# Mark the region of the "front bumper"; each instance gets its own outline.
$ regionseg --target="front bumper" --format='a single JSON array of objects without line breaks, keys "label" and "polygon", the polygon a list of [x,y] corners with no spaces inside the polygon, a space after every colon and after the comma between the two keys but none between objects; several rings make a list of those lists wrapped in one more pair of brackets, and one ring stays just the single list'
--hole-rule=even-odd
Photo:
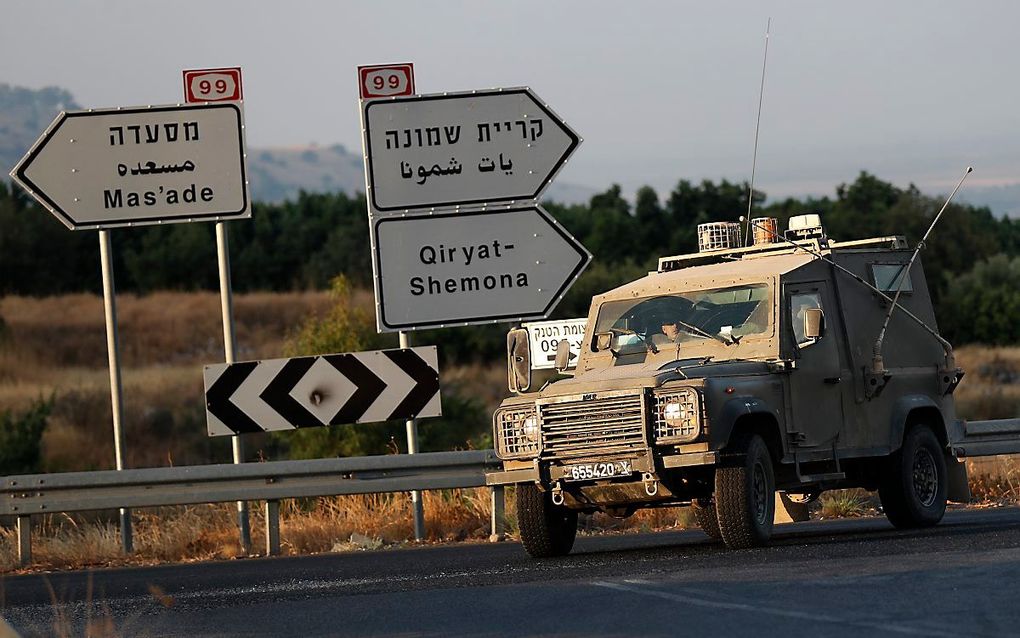
[{"label": "front bumper", "polygon": [[[552,465],[546,462],[535,460],[531,467],[508,469],[486,474],[486,486],[525,484],[529,483],[551,485],[565,479],[569,471],[570,463]],[[660,468],[667,469],[712,465],[718,463],[719,457],[718,451],[698,451],[660,457]],[[635,472],[630,479],[634,481],[641,481],[642,473],[656,473],[656,463],[651,456],[645,455],[632,460]],[[599,479],[620,482],[621,478]]]}]

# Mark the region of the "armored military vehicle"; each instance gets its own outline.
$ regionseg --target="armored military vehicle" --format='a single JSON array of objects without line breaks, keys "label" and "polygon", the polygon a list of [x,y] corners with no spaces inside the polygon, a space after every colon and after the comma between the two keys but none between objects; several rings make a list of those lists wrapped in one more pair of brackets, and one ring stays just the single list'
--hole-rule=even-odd
[{"label": "armored military vehicle", "polygon": [[[511,396],[493,413],[494,443],[504,469],[486,476],[489,485],[515,485],[521,540],[535,558],[567,554],[573,546],[579,512],[603,511],[622,518],[646,507],[691,505],[705,534],[735,549],[767,543],[773,529],[776,492],[809,499],[828,489],[856,487],[879,491],[885,516],[897,527],[928,527],[941,521],[948,497],[967,498],[966,471],[958,456],[1020,451],[1020,422],[965,424],[955,417],[953,393],[964,372],[955,365],[952,348],[938,333],[923,268],[901,236],[838,242],[827,237],[817,214],[792,218],[789,230],[780,234],[773,219],[753,220],[755,242],[744,246],[737,222],[699,225],[699,253],[661,258],[655,272],[593,298],[574,373],[532,392],[526,330],[513,330],[507,335]],[[557,366],[568,374],[566,341],[560,343]]]}]

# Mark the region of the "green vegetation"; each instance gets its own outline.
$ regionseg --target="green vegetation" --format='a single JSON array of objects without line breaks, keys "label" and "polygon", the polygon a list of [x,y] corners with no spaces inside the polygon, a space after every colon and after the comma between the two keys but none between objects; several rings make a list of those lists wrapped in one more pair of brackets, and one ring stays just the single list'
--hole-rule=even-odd
[{"label": "green vegetation", "polygon": [[[396,346],[392,335],[382,336],[375,332],[374,319],[365,310],[354,305],[348,279],[341,275],[332,279],[330,291],[332,306],[323,316],[308,319],[286,346],[285,356],[300,356],[340,352],[354,352]],[[382,424],[357,424],[323,428],[308,428],[276,435],[269,448],[274,457],[284,455],[291,459],[349,456],[406,452],[405,424],[401,421]],[[488,416],[481,402],[471,396],[464,396],[456,384],[447,384],[441,392],[443,417],[424,420],[419,425],[419,444],[422,451],[438,451],[462,448],[468,445],[475,447],[491,447]]]},{"label": "green vegetation", "polygon": [[40,471],[42,435],[53,406],[53,400],[39,399],[27,411],[16,413],[10,410],[0,411],[0,476],[15,474],[26,474]]},{"label": "green vegetation", "polygon": [[1020,343],[1020,323],[1016,322],[1020,314],[1020,256],[1009,257],[1004,253],[976,263],[972,270],[950,279],[941,309],[946,325],[947,336],[958,341],[973,341],[991,345],[1006,345]]},{"label": "green vegetation", "polygon": [[[548,204],[547,208],[593,253],[596,259],[556,310],[556,317],[585,314],[591,294],[631,279],[654,267],[658,256],[696,251],[696,225],[707,221],[734,220],[747,210],[747,184],[704,181],[698,184],[683,179],[664,199],[650,187],[639,189],[633,206],[624,198],[618,185],[596,194],[587,205]],[[232,278],[237,291],[324,289],[337,274],[344,274],[352,286],[371,287],[370,254],[364,196],[303,193],[295,200],[276,205],[256,205],[252,220],[231,222]],[[992,339],[994,343],[1017,343],[1017,332],[995,323],[1015,313],[1015,292],[1003,289],[997,298],[986,295],[957,311],[958,301],[949,299],[964,293],[978,295],[972,285],[984,286],[1003,265],[968,274],[977,262],[1004,254],[1006,260],[1020,256],[1020,220],[997,219],[989,209],[964,204],[952,204],[921,253],[942,327],[958,344]],[[99,289],[98,249],[92,233],[71,233],[22,194],[0,183],[0,294],[45,295]],[[919,240],[938,211],[943,199],[922,195],[916,187],[899,188],[863,171],[853,183],[838,185],[834,197],[791,199],[765,204],[765,194],[756,190],[754,216],[777,216],[782,227],[790,216],[810,212],[821,214],[830,237],[849,239],[869,236],[906,235],[911,244]],[[216,289],[217,281],[212,224],[179,224],[114,232],[115,266],[119,291]],[[502,326],[423,332],[423,342],[439,344],[445,360],[488,361],[502,353]],[[1012,297],[1014,306],[995,306]]]}]

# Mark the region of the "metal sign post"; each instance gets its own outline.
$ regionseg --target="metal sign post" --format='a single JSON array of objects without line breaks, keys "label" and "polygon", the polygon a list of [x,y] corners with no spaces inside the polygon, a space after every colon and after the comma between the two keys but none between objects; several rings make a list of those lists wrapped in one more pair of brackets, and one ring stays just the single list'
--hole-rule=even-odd
[{"label": "metal sign post", "polygon": [[[235,362],[236,352],[234,334],[234,323],[232,309],[232,291],[229,261],[229,247],[227,230],[224,222],[217,222],[216,227],[217,252],[224,339],[225,361],[229,365]],[[240,540],[243,552],[248,554],[252,547],[247,503],[243,501],[237,501],[237,508]],[[244,463],[244,444],[240,434],[232,436],[232,456],[234,464]]]},{"label": "metal sign post", "polygon": [[[122,426],[123,394],[118,343],[114,276],[112,264],[111,243],[108,230],[99,230],[99,237],[102,277],[110,378],[112,418],[114,434],[115,460],[117,470],[124,470],[124,439]],[[122,548],[125,553],[130,553],[133,549],[131,516],[129,508],[119,508]]]},{"label": "metal sign post", "polygon": [[[240,102],[243,98],[241,67],[229,67],[183,71],[185,101],[189,103],[212,102]],[[236,354],[232,305],[232,289],[229,262],[229,242],[227,229],[224,222],[217,222],[215,228],[224,340],[225,362],[229,364],[234,363]],[[243,553],[250,553],[252,547],[247,502],[236,501],[240,541]],[[244,442],[239,434],[232,437],[232,458],[234,464],[244,463]]]},{"label": "metal sign post", "polygon": [[[424,518],[423,505],[420,491],[415,490],[411,492],[413,515],[413,522],[415,538],[418,542],[425,538],[424,524]],[[413,418],[405,421],[406,434],[408,450],[408,454],[418,454],[418,441],[417,420]],[[399,332],[399,344],[402,349],[409,349],[411,345],[410,335],[405,332]]]}]

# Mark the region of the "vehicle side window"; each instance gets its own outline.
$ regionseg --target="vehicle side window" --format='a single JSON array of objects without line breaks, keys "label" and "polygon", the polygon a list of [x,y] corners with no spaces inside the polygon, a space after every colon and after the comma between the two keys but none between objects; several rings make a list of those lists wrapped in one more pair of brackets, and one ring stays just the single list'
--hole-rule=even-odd
[{"label": "vehicle side window", "polygon": [[902,293],[909,293],[913,290],[911,278],[908,276],[904,278],[906,265],[902,264],[882,264],[876,263],[871,265],[874,286],[883,292],[894,293],[901,288],[901,278],[902,280]]},{"label": "vehicle side window", "polygon": [[790,305],[791,311],[791,322],[798,347],[804,347],[814,342],[805,336],[804,317],[807,310],[813,308],[823,309],[819,292],[811,292],[809,293],[798,293],[791,295],[791,301]]}]

